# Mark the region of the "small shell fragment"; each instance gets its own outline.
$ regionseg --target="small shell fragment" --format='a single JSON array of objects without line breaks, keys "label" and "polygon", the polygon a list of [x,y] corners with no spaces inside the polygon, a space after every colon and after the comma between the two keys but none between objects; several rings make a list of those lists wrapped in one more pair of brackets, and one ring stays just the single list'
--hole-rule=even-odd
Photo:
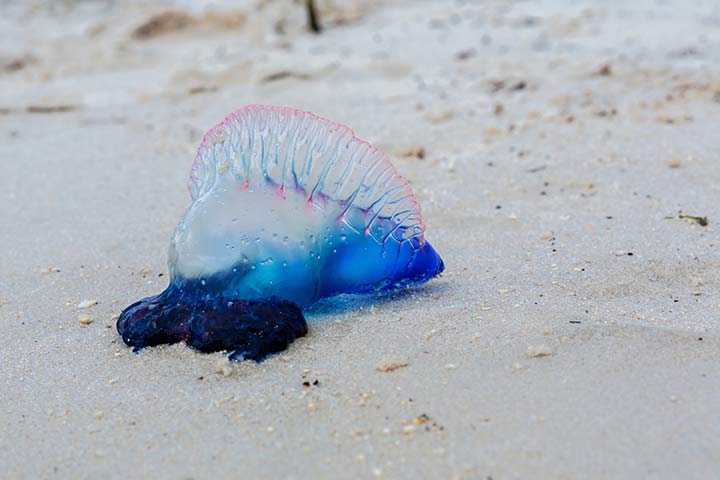
[{"label": "small shell fragment", "polygon": [[401,368],[407,367],[410,363],[406,359],[398,357],[386,357],[377,365],[376,370],[383,372],[391,372]]},{"label": "small shell fragment", "polygon": [[88,299],[81,301],[77,306],[78,309],[87,309],[93,306],[98,304],[98,300],[86,300]]},{"label": "small shell fragment", "polygon": [[552,348],[546,345],[539,345],[537,346],[532,346],[528,348],[527,353],[528,358],[538,358],[552,355],[554,352]]}]

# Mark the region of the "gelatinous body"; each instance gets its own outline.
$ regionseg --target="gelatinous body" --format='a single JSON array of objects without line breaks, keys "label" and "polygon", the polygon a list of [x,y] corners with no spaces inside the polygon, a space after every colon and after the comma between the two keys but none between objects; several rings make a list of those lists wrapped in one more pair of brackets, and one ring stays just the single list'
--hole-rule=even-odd
[{"label": "gelatinous body", "polygon": [[193,201],[176,229],[169,251],[170,285],[164,293],[133,304],[124,311],[118,322],[118,330],[127,344],[137,347],[184,340],[202,350],[231,350],[236,357],[262,359],[266,354],[284,349],[294,338],[305,334],[307,327],[298,307],[308,306],[318,299],[342,293],[360,293],[395,289],[424,282],[443,271],[443,262],[425,238],[420,209],[408,184],[379,150],[356,138],[351,130],[309,113],[286,108],[249,106],[236,111],[207,133],[198,151],[188,185]]}]

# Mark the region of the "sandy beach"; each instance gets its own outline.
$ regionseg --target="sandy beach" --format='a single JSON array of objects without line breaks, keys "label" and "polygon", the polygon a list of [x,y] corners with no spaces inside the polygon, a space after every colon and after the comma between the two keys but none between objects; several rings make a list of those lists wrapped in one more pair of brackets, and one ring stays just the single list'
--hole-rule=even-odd
[{"label": "sandy beach", "polygon": [[[303,3],[279,0],[207,1],[4,1],[0,1],[0,373],[0,479],[398,478],[479,479],[709,479],[720,471],[720,5],[712,1],[583,2],[340,0],[317,1],[322,32],[309,33]],[[132,352],[114,330],[118,313],[132,301],[161,292],[167,284],[167,249],[174,227],[191,201],[185,183],[203,133],[245,104],[286,105],[310,111],[351,127],[357,136],[384,150],[411,184],[421,204],[428,238],[445,259],[446,273],[423,286],[388,295],[343,296],[325,300],[306,310],[310,333],[262,363],[229,363],[223,353],[202,354],[181,344]]]}]

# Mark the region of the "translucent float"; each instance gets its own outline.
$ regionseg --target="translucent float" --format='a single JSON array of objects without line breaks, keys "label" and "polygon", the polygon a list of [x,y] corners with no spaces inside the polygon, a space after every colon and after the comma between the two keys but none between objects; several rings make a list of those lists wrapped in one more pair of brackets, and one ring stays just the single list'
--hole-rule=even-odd
[{"label": "translucent float", "polygon": [[364,293],[393,290],[423,283],[443,272],[444,263],[425,237],[419,204],[408,184],[382,152],[356,137],[350,129],[307,112],[288,108],[251,105],[237,110],[206,134],[198,150],[188,184],[193,201],[177,226],[169,250],[170,284],[163,293],[139,301],[124,309],[116,326],[125,343],[135,348],[183,341],[202,351],[229,350],[231,359],[262,359],[269,354],[283,350],[295,339],[308,331],[301,309],[322,298],[344,293]]}]

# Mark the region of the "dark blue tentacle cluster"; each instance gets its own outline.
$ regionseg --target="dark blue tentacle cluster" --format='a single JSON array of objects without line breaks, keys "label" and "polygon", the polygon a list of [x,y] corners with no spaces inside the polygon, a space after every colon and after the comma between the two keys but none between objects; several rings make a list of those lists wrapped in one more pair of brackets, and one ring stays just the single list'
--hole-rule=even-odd
[{"label": "dark blue tentacle cluster", "polygon": [[184,341],[189,345],[203,352],[228,351],[232,360],[252,359],[259,362],[270,354],[285,350],[290,343],[307,333],[307,324],[299,307],[290,302],[274,298],[259,300],[238,300],[210,294],[208,290],[192,285],[179,285],[172,283],[161,294],[143,299],[127,307],[118,318],[117,329],[126,344],[138,351],[145,347]]}]

